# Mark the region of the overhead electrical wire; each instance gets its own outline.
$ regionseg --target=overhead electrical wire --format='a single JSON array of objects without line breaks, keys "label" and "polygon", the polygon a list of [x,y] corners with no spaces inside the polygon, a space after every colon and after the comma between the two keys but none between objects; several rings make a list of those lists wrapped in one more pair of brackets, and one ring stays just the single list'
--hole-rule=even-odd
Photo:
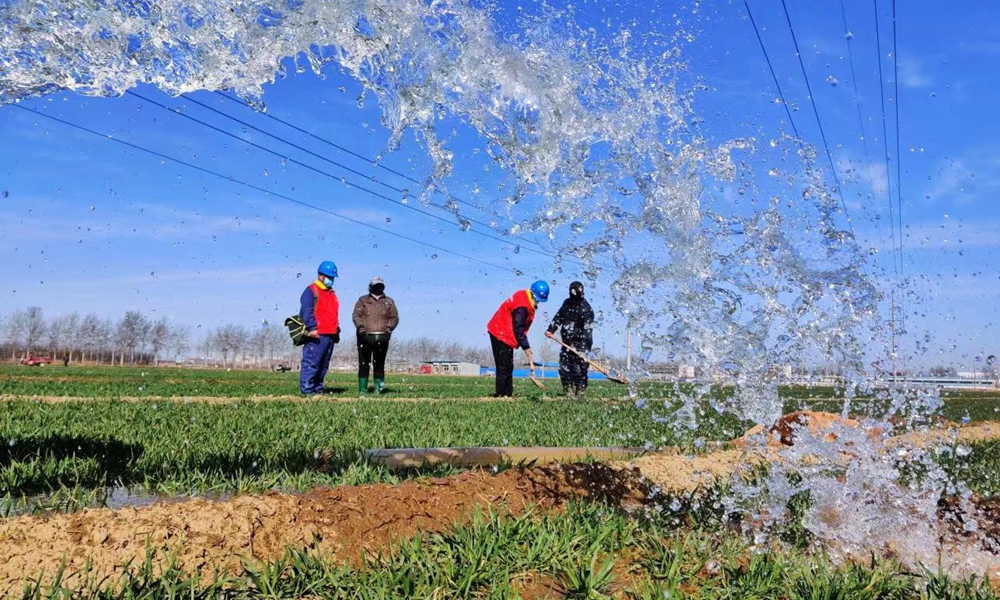
[{"label": "overhead electrical wire", "polygon": [[780,98],[790,125],[797,141],[801,148],[803,144],[801,135],[800,135],[796,126],[786,99],[777,76],[771,60],[749,5],[748,0],[743,0],[745,8],[756,35],[757,40],[764,55],[766,62]]},{"label": "overhead electrical wire", "polygon": [[[229,101],[250,109],[267,118],[352,156],[357,158],[404,179],[418,185],[424,185],[420,181],[402,172],[385,165],[380,161],[352,150],[331,140],[274,115],[268,112],[257,111],[252,104],[220,91],[214,93]],[[440,190],[435,190],[436,193],[456,202],[487,213],[485,208],[474,203],[446,193]]]},{"label": "overhead electrical wire", "polygon": [[311,203],[241,180],[223,174],[159,152],[128,141],[113,137],[112,136],[49,114],[14,103],[14,107],[101,138],[200,172],[228,182],[238,184],[247,188],[338,218],[356,225],[370,229],[466,260],[499,270],[510,272],[519,277],[524,275],[522,271],[484,260],[393,231],[350,217]]},{"label": "overhead electrical wire", "polygon": [[899,76],[899,65],[897,43],[897,23],[896,0],[892,0],[893,46],[894,84],[896,134],[896,171],[897,215],[899,230],[900,270],[903,275],[904,258],[903,253],[903,224],[902,201],[901,156],[900,143],[901,132],[900,127],[900,117]]},{"label": "overhead electrical wire", "polygon": [[[369,188],[318,168],[258,143],[244,139],[237,135],[159,102],[129,90],[127,94],[158,107],[172,114],[182,117],[228,137],[272,155],[280,159],[297,165],[308,170],[346,185],[370,194],[378,198],[422,215],[428,218],[454,226],[454,222],[444,217],[429,212],[373,190]],[[522,247],[517,242],[489,234],[469,227],[468,232],[517,248]],[[523,248],[527,251],[553,258],[553,254],[544,251],[531,248]],[[363,173],[341,166],[350,172],[366,177]]]},{"label": "overhead electrical wire", "polygon": [[[901,262],[901,255],[895,237],[896,224],[895,212],[892,201],[892,184],[889,157],[886,110],[885,104],[884,75],[882,65],[882,55],[880,35],[880,27],[877,0],[873,0],[875,23],[875,31],[877,54],[877,62],[879,78],[881,114],[883,137],[884,163],[886,170],[886,182],[889,198],[890,222],[892,234],[894,262]],[[899,265],[895,266],[897,275],[901,273],[901,269]]]},{"label": "overhead electrical wire", "polygon": [[[328,145],[347,154],[404,179],[418,185],[425,185],[421,181],[402,172],[385,165],[381,161],[360,153],[300,126],[267,112],[258,111],[251,103],[217,90],[215,94],[231,102],[239,105],[302,134]],[[436,188],[433,192],[447,199],[512,223],[512,220],[493,213],[482,206]],[[524,243],[530,244],[544,251],[544,246],[537,241],[526,238],[517,238]],[[562,260],[586,267],[590,265],[582,261],[572,258],[562,257]],[[468,217],[463,217],[473,223],[495,230],[497,228]],[[607,268],[614,268],[610,264],[593,260],[594,264]],[[272,137],[275,136],[243,122],[238,121],[245,125]],[[235,119],[227,114],[210,108],[228,118]],[[445,210],[452,211],[446,207],[431,204]],[[554,254],[545,252],[549,257],[556,258]],[[373,176],[368,176],[370,180],[379,181]],[[404,194],[405,190],[396,189]],[[189,96],[184,96],[193,101]]]},{"label": "overhead electrical wire", "polygon": [[[805,153],[804,142],[792,116],[787,100],[782,89],[771,59],[751,10],[748,0],[743,0],[745,8],[766,62],[795,138],[801,150]],[[860,252],[860,248],[843,196],[839,180],[824,135],[823,140],[830,163],[840,202],[841,207],[845,214],[852,237],[853,245],[856,251]],[[861,268],[868,275],[867,262],[861,262]],[[807,173],[811,171],[810,165],[806,162]],[[818,124],[819,122],[818,110],[815,112]],[[811,88],[809,90],[810,100],[812,100]],[[799,55],[800,66],[802,64],[801,55]],[[798,47],[796,41],[796,52],[798,55]],[[822,134],[822,127],[820,122],[820,130]],[[808,78],[806,78],[807,87],[808,89]],[[814,112],[816,107],[813,102]],[[803,76],[805,74],[803,66]]]},{"label": "overhead electrical wire", "polygon": [[[215,108],[192,97],[188,94],[184,94],[185,99],[212,112],[235,122],[303,152],[313,157],[343,169],[406,197],[415,198],[407,190],[384,182],[375,177],[356,170],[350,167],[279,136],[257,127],[246,121]],[[431,206],[450,212],[470,223],[495,231],[495,227],[489,224],[461,214],[439,204],[430,203]],[[540,246],[537,242],[530,240],[522,240],[525,242]],[[508,240],[502,240],[506,243],[517,244]]]},{"label": "overhead electrical wire", "polygon": [[[840,0],[840,4],[843,24],[845,34],[844,39],[848,53],[851,72],[851,82],[863,147],[865,158],[865,169],[873,196],[876,189],[874,177],[871,171],[871,156],[867,141],[868,141],[858,89],[855,60],[852,45],[852,33],[848,23],[845,4],[844,0]],[[894,224],[890,222],[890,231],[892,242],[893,269],[898,273],[896,266],[896,251],[894,231]],[[880,239],[884,242],[884,234],[881,228],[880,219],[876,216],[874,220]],[[891,209],[892,198],[890,194],[886,196]]]},{"label": "overhead electrical wire", "polygon": [[817,106],[806,71],[795,32],[785,0],[781,0],[782,6],[793,42],[797,58],[806,87],[825,151],[828,159],[842,209],[848,222],[852,235],[854,235],[854,230],[843,194],[837,172],[828,143]]}]

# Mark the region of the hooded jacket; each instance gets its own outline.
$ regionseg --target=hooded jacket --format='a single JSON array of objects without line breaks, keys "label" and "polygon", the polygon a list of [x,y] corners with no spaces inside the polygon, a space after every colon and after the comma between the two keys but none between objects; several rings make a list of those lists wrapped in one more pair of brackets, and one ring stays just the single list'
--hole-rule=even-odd
[{"label": "hooded jacket", "polygon": [[548,331],[554,333],[558,328],[563,342],[579,350],[586,352],[592,350],[593,340],[593,329],[594,313],[589,303],[583,296],[566,298],[549,327]]}]

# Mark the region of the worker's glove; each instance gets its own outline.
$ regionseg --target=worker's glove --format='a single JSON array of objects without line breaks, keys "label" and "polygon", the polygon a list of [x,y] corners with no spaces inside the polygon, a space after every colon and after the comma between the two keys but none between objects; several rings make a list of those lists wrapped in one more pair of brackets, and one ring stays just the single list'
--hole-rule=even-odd
[{"label": "worker's glove", "polygon": [[340,333],[338,330],[338,332],[332,335],[332,339],[333,343],[340,343]]}]

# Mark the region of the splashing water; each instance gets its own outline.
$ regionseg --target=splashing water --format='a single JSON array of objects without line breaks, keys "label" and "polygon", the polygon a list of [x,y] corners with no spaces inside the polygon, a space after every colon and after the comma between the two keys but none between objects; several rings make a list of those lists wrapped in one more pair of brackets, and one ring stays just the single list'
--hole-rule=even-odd
[{"label": "splashing water", "polygon": [[[550,9],[522,20],[517,36],[500,36],[491,13],[454,0],[297,0],[230,3],[215,0],[90,2],[13,0],[0,6],[0,103],[12,103],[64,89],[88,95],[117,96],[144,82],[174,95],[199,90],[233,90],[262,109],[262,85],[286,74],[285,60],[319,75],[330,65],[351,74],[378,101],[392,152],[408,130],[419,135],[435,166],[420,197],[448,189],[456,160],[445,139],[456,121],[476,131],[488,156],[510,176],[512,190],[496,207],[514,217],[510,233],[541,232],[560,247],[560,253],[586,260],[592,279],[611,271],[614,303],[642,338],[639,365],[665,351],[674,360],[698,365],[736,387],[734,395],[714,405],[756,423],[771,424],[781,413],[781,367],[811,355],[841,363],[846,379],[845,414],[855,390],[865,390],[865,344],[876,327],[878,295],[854,236],[839,225],[837,195],[825,186],[812,147],[788,136],[752,137],[711,144],[694,109],[697,83],[683,90],[681,50],[690,33],[678,28],[673,37],[642,39],[643,53],[627,33],[607,41],[574,24],[570,14]],[[772,468],[765,487],[742,487],[739,498],[773,496],[776,507],[805,488],[814,496],[807,527],[850,550],[857,540],[902,529],[927,517],[940,479],[931,476],[896,509],[878,499],[899,491],[897,471],[885,459],[882,443],[857,430],[839,432],[839,443],[807,442]],[[829,516],[840,482],[828,474],[836,465],[846,476],[842,485],[872,502],[855,502],[856,512],[834,523]],[[696,387],[674,419],[694,426],[696,399],[709,395],[708,387]],[[934,539],[920,529],[912,539],[932,549]],[[858,458],[845,467],[840,462],[847,443]],[[888,397],[895,409],[911,408],[899,393]],[[755,171],[750,161],[771,167]],[[802,483],[787,483],[794,471]]]}]

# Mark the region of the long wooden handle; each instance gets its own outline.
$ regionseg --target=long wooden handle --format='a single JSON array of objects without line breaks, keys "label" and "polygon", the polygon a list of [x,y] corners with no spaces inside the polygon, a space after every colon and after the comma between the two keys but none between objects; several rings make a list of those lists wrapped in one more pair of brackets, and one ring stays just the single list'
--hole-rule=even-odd
[{"label": "long wooden handle", "polygon": [[575,354],[586,362],[596,370],[608,377],[613,379],[617,379],[597,364],[584,354],[575,348],[554,337],[552,339],[558,343],[561,346]]}]

